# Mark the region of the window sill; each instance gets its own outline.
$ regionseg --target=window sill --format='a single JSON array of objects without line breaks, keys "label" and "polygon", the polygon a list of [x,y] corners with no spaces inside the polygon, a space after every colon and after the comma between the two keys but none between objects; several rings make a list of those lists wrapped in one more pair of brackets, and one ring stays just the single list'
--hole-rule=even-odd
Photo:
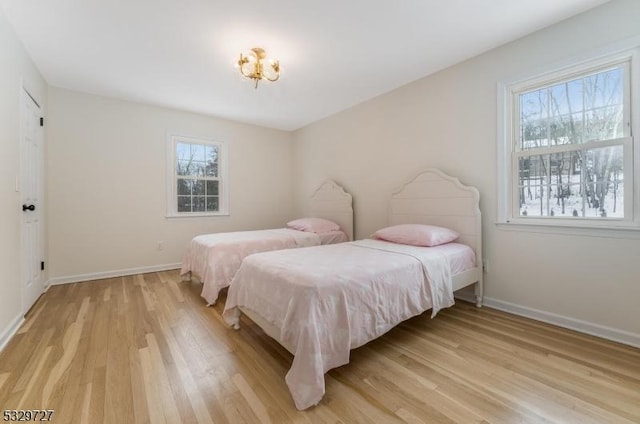
[{"label": "window sill", "polygon": [[168,214],[164,216],[167,219],[202,218],[229,217],[231,213],[225,212],[219,213],[200,213],[178,214]]},{"label": "window sill", "polygon": [[631,239],[640,239],[640,227],[631,225],[623,226],[589,226],[581,223],[568,225],[563,223],[545,223],[535,222],[529,223],[518,221],[520,222],[496,222],[495,225],[499,230],[554,234],[606,238]]}]

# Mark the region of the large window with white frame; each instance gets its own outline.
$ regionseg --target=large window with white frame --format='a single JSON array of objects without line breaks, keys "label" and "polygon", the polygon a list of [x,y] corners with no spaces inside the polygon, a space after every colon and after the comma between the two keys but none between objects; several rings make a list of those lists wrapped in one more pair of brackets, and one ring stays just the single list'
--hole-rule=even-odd
[{"label": "large window with white frame", "polygon": [[634,205],[637,189],[634,185],[634,152],[632,104],[632,84],[638,84],[638,78],[633,76],[637,52],[630,53],[581,64],[561,71],[503,86],[506,107],[502,119],[506,119],[504,139],[506,147],[502,166],[508,171],[503,173],[503,221],[508,222],[593,227],[637,226]]},{"label": "large window with white frame", "polygon": [[168,216],[173,217],[220,215],[228,215],[227,161],[225,143],[202,138],[168,135],[167,171],[169,176],[168,181]]}]

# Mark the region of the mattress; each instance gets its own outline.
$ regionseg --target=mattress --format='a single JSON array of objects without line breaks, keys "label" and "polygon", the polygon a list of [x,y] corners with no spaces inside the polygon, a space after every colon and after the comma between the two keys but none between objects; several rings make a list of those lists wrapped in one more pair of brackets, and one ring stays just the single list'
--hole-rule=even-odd
[{"label": "mattress", "polygon": [[429,248],[441,253],[446,257],[450,267],[452,275],[456,275],[473,268],[476,266],[475,254],[472,248],[466,245],[458,243],[449,243],[442,245]]}]

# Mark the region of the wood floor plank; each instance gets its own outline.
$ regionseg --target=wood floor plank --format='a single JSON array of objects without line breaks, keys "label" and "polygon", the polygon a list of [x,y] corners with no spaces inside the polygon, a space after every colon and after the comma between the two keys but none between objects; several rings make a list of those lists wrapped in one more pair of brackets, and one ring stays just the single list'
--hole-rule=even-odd
[{"label": "wood floor plank", "polygon": [[67,370],[77,353],[79,346],[82,330],[89,305],[90,297],[85,297],[82,302],[75,321],[67,328],[62,341],[63,355],[49,372],[49,376],[43,389],[42,402],[45,405],[49,403],[54,387],[62,377]]},{"label": "wood floor plank", "polygon": [[200,295],[201,283],[181,281],[177,271],[166,271],[51,287],[39,300],[16,335],[0,355],[0,409],[53,408],[58,423],[181,423],[216,424],[291,423],[300,424],[405,423],[412,424],[435,423],[640,423],[640,350],[487,308],[478,309],[463,301],[430,319],[428,313],[406,321],[386,335],[352,352],[351,363],[326,373],[326,394],[320,404],[303,412],[296,410],[284,380],[293,356],[244,317],[239,332],[228,328],[221,316],[226,295],[224,291],[216,305],[208,309]]},{"label": "wood floor plank", "polygon": [[105,422],[114,423],[120,423],[130,421],[134,415],[132,391],[130,373],[131,367],[129,363],[129,344],[126,335],[126,325],[125,318],[118,315],[117,304],[117,298],[106,301],[110,304],[109,316],[110,320],[109,333],[104,336],[108,337],[108,348],[106,365],[105,398],[104,402]]},{"label": "wood floor plank", "polygon": [[[26,335],[21,339],[15,340],[20,342],[27,351],[23,354],[22,361],[22,365],[20,369],[20,373],[13,373],[17,380],[11,381],[12,391],[20,391],[24,389],[34,376],[35,370],[45,349],[51,346],[51,341],[54,331],[51,327],[40,334],[40,338],[34,336],[35,334]],[[37,342],[37,344],[32,344]]]},{"label": "wood floor plank", "polygon": [[5,383],[8,379],[11,373],[7,372],[5,373],[0,374],[0,390],[2,389]]},{"label": "wood floor plank", "polygon": [[171,387],[172,385],[168,377],[155,336],[152,334],[147,334],[148,351],[148,358],[153,374],[149,376],[151,384],[155,385],[160,398],[162,409],[165,419],[169,423],[182,422]]},{"label": "wood floor plank", "polygon": [[40,357],[33,375],[29,381],[23,392],[19,402],[15,408],[9,408],[12,409],[22,409],[26,407],[31,407],[38,404],[35,396],[32,392],[37,390],[38,385],[36,384],[41,376],[46,372],[45,365],[53,348],[49,345]]},{"label": "wood floor plank", "polygon": [[[154,371],[151,357],[148,346],[139,350],[140,360],[145,386],[146,403],[148,408],[148,414],[151,424],[162,424],[166,423],[162,397],[160,393],[160,389],[154,380]],[[177,410],[175,415],[177,418]]]},{"label": "wood floor plank", "polygon": [[141,362],[141,357],[137,347],[129,345],[129,362],[130,370],[131,390],[133,398],[133,414],[134,422],[139,423],[146,423],[150,422],[149,411],[147,401],[148,394],[145,388],[145,381],[143,373],[143,366]]},{"label": "wood floor plank", "polygon": [[88,345],[87,356],[85,360],[86,362],[83,372],[82,382],[86,384],[91,382],[93,378],[94,370],[106,367],[108,348],[108,335],[110,323],[109,320],[109,305],[104,302],[95,303],[91,312],[92,320],[86,324],[91,326],[90,330],[85,341]]},{"label": "wood floor plank", "polygon": [[198,386],[193,378],[191,371],[182,353],[180,345],[176,341],[171,329],[168,325],[164,318],[160,317],[159,323],[166,341],[171,355],[176,365],[181,382],[186,395],[190,403],[198,423],[201,424],[212,424],[213,422],[207,410],[206,404],[201,395]]},{"label": "wood floor plank", "polygon": [[241,374],[235,374],[232,378],[233,382],[247,402],[261,424],[271,424],[271,420],[264,405]]}]

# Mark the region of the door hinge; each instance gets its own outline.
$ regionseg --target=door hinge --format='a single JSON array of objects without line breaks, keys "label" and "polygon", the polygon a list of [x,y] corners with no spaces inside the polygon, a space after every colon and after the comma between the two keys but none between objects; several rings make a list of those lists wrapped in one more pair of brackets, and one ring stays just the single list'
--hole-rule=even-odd
[{"label": "door hinge", "polygon": [[43,261],[42,260],[40,265],[41,271],[44,271],[45,269],[45,262]]},{"label": "door hinge", "polygon": [[44,119],[42,116],[40,119],[40,126],[43,127],[44,125]]}]

